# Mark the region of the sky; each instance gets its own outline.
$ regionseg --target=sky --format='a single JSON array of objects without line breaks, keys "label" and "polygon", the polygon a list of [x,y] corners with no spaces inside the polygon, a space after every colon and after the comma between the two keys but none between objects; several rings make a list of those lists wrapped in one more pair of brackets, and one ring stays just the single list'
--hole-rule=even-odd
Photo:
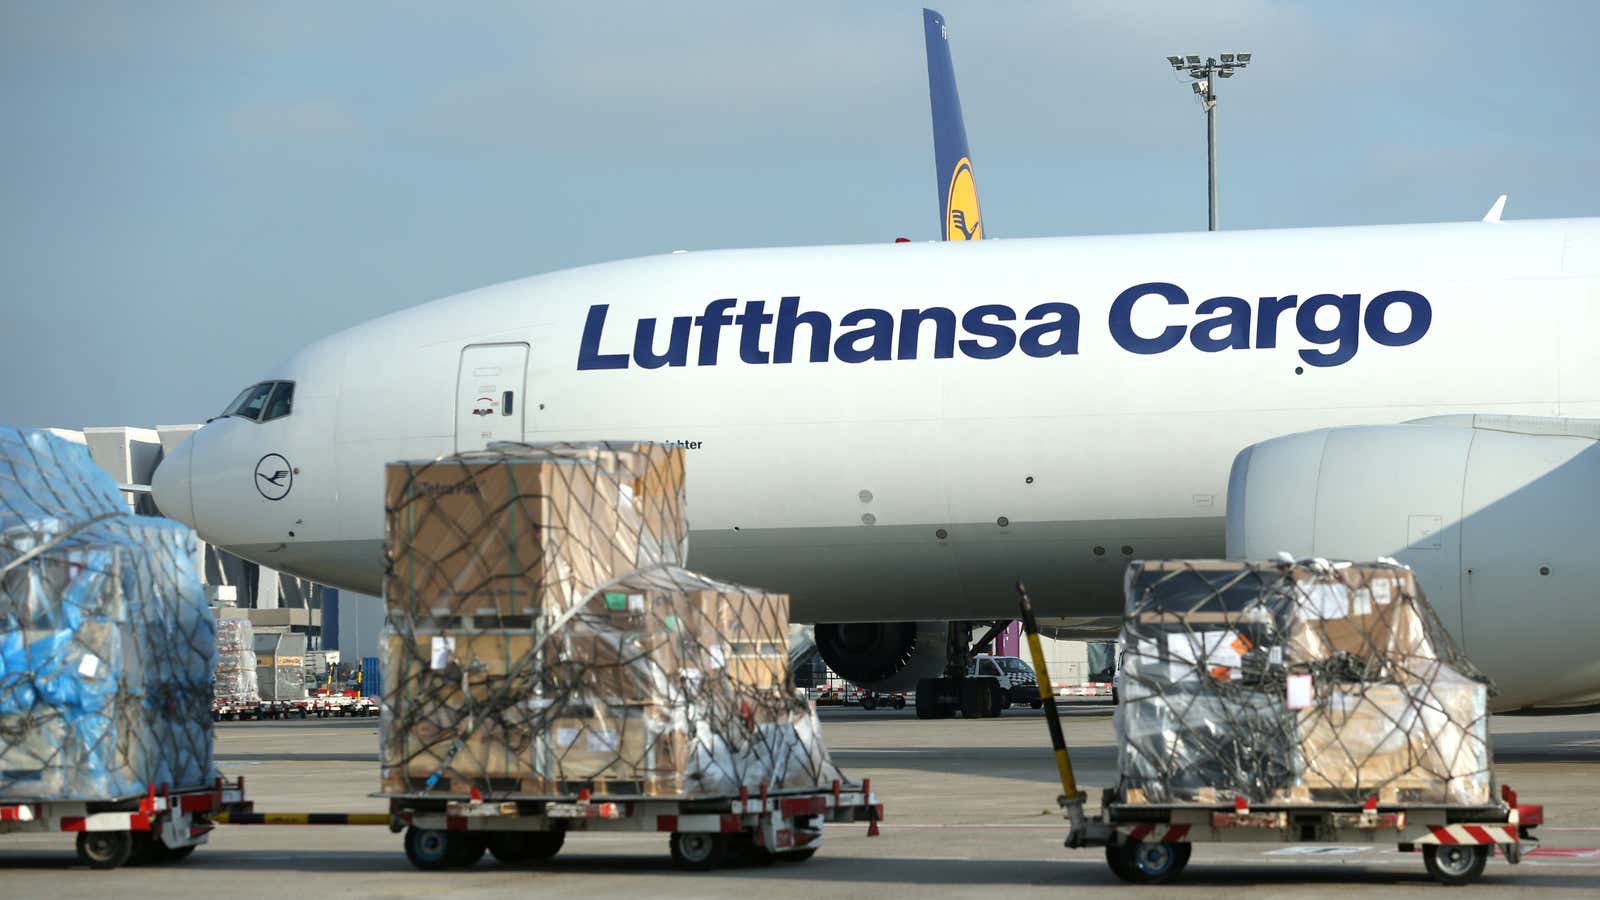
[{"label": "sky", "polygon": [[[0,21],[0,423],[67,426],[196,422],[216,413],[268,366],[310,341],[384,313],[495,282],[588,263],[676,250],[933,239],[939,228],[919,3],[887,2],[525,3],[6,2]],[[1506,219],[1600,215],[1600,109],[1592,85],[1600,3],[1538,3],[1081,0],[1077,2],[943,2],[987,233],[1004,237],[1203,230],[1206,226],[1204,112],[1165,56],[1250,50],[1253,64],[1218,91],[1220,217],[1226,229],[1478,219],[1501,192],[1510,194]]]}]

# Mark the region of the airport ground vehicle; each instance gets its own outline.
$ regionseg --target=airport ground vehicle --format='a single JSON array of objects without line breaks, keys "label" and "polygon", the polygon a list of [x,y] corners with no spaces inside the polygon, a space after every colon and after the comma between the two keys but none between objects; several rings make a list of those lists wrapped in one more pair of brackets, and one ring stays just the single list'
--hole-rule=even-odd
[{"label": "airport ground vehicle", "polygon": [[774,793],[741,791],[738,797],[666,798],[591,798],[586,791],[569,799],[486,802],[481,798],[391,797],[392,830],[404,828],[406,857],[419,869],[428,870],[469,866],[488,851],[503,861],[530,862],[551,858],[571,831],[669,832],[672,858],[677,867],[709,870],[732,860],[802,862],[819,850],[824,822],[873,822],[868,834],[875,834],[883,812],[868,782],[847,787],[836,781],[832,788]]},{"label": "airport ground vehicle", "polygon": [[1072,847],[1104,845],[1108,867],[1123,880],[1138,884],[1164,883],[1176,877],[1187,864],[1193,843],[1394,843],[1403,852],[1421,852],[1428,874],[1444,885],[1462,885],[1477,880],[1496,847],[1511,864],[1519,863],[1523,852],[1538,844],[1530,831],[1542,823],[1542,806],[1518,804],[1515,792],[1502,785],[1500,803],[1487,807],[1465,808],[1441,805],[1379,804],[1377,796],[1361,807],[1307,807],[1252,808],[1237,801],[1233,807],[1197,807],[1181,805],[1121,804],[1111,789],[1102,798],[1101,815],[1069,833],[1067,844]]},{"label": "airport ground vehicle", "polygon": [[903,709],[907,704],[906,692],[897,692],[887,693],[868,691],[862,691],[860,698],[860,703],[863,708],[871,710],[881,707],[897,709]]},{"label": "airport ground vehicle", "polygon": [[996,679],[1001,694],[1000,699],[1001,708],[1006,708],[1014,704],[1026,703],[1036,710],[1043,706],[1038,679],[1033,669],[1021,657],[981,655],[973,658],[968,669],[969,676],[988,676]]},{"label": "airport ground vehicle", "polygon": [[262,705],[261,700],[234,700],[217,698],[212,701],[212,721],[261,719]]},{"label": "airport ground vehicle", "polygon": [[[1177,877],[1188,863],[1194,843],[1394,843],[1403,852],[1421,852],[1428,874],[1444,885],[1466,885],[1478,879],[1496,848],[1512,864],[1519,863],[1524,851],[1538,845],[1531,830],[1544,822],[1542,806],[1520,804],[1514,790],[1491,781],[1491,795],[1499,801],[1480,806],[1396,802],[1373,796],[1360,806],[1322,803],[1251,807],[1242,796],[1221,804],[1125,802],[1115,788],[1102,792],[1100,815],[1091,819],[1084,810],[1086,795],[1077,787],[1053,695],[1045,701],[1046,716],[1063,789],[1060,800],[1070,824],[1065,844],[1068,848],[1104,847],[1108,867],[1120,878],[1134,884],[1166,883]],[[1048,678],[1031,604],[1024,587],[1018,583],[1024,627],[1040,675]]]},{"label": "airport ground vehicle", "polygon": [[593,797],[587,789],[567,798],[515,796],[487,800],[475,790],[470,795],[378,795],[390,801],[389,814],[238,813],[219,817],[218,824],[386,825],[395,833],[403,832],[406,859],[422,871],[469,867],[488,853],[507,863],[537,863],[557,855],[570,832],[588,831],[669,833],[672,859],[681,869],[706,870],[730,863],[804,862],[819,850],[825,822],[869,822],[868,836],[875,836],[884,813],[868,779],[857,785],[835,781],[830,788],[776,791],[744,789],[737,796],[669,797]]},{"label": "airport ground vehicle", "polygon": [[219,778],[212,786],[175,789],[152,786],[146,794],[96,800],[0,801],[0,834],[30,832],[77,832],[77,854],[82,863],[92,868],[111,869],[127,863],[152,864],[182,861],[204,842],[214,826],[213,818],[227,812],[249,810],[242,778],[230,782]]},{"label": "airport ground vehicle", "polygon": [[359,692],[354,690],[346,690],[339,693],[333,693],[325,689],[318,689],[304,702],[308,711],[320,718],[337,717],[367,717],[379,715],[380,710],[376,698],[360,696]]},{"label": "airport ground vehicle", "polygon": [[304,699],[292,700],[213,700],[212,717],[214,721],[233,720],[302,718],[313,716],[320,718],[337,717],[369,717],[379,715],[380,710],[374,697],[352,696],[348,691],[341,695],[317,694]]}]

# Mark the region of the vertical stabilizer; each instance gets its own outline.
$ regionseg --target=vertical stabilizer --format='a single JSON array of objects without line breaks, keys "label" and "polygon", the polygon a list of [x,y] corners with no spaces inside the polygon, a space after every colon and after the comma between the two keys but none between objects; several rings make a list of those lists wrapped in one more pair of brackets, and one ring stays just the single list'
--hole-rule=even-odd
[{"label": "vertical stabilizer", "polygon": [[940,212],[940,233],[943,240],[976,240],[984,237],[984,229],[948,41],[948,31],[943,14],[924,8],[925,37]]}]

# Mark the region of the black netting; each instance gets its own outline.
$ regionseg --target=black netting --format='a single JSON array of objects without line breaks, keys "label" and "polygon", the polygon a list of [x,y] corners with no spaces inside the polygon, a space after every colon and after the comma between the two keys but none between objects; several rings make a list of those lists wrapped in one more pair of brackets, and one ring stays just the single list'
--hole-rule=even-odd
[{"label": "black netting", "polygon": [[542,795],[569,795],[584,787],[608,795],[680,796],[736,793],[740,787],[780,789],[825,786],[839,777],[822,746],[813,710],[788,684],[788,597],[713,581],[678,567],[685,538],[682,451],[646,444],[509,445],[426,463],[393,465],[389,468],[383,747],[384,791]]},{"label": "black netting", "polygon": [[1486,708],[1490,686],[1449,637],[1407,568],[1394,564],[1259,564],[1212,561],[1136,563],[1127,572],[1121,687],[1117,714],[1122,798],[1129,803],[1230,803],[1239,795],[1254,803],[1362,803],[1374,795],[1384,802],[1480,805],[1491,803]]},{"label": "black netting", "polygon": [[0,428],[0,799],[103,799],[143,793],[149,785],[195,786],[214,779],[210,706],[215,631],[195,564],[197,546],[192,532],[174,521],[132,515],[109,476],[92,463],[85,448],[41,431]]}]

